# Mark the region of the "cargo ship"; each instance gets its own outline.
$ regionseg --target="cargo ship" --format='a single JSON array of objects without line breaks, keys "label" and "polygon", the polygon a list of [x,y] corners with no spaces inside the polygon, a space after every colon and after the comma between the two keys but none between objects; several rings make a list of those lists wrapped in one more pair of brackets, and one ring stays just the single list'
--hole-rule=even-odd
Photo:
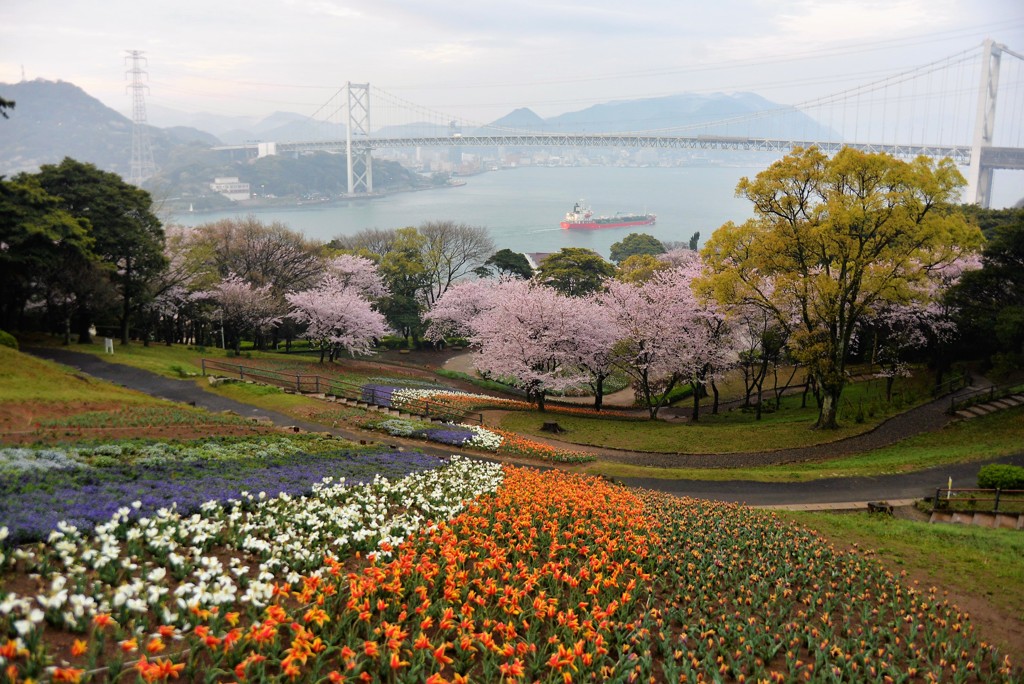
[{"label": "cargo ship", "polygon": [[632,226],[651,225],[655,224],[656,216],[648,213],[640,214],[617,214],[613,216],[604,216],[594,217],[592,210],[582,201],[578,201],[574,206],[572,210],[566,214],[560,224],[562,229],[589,229],[612,228]]}]

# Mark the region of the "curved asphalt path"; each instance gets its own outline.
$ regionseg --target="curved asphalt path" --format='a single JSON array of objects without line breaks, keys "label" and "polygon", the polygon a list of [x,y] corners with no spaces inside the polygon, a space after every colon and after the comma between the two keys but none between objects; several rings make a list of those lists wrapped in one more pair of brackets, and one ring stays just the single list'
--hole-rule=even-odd
[{"label": "curved asphalt path", "polygon": [[[951,477],[954,486],[974,487],[978,471],[987,461],[944,466],[905,474],[869,477],[831,478],[795,483],[769,483],[746,481],[671,480],[655,478],[617,478],[622,484],[666,492],[674,495],[754,505],[817,508],[863,508],[868,501],[887,501],[894,504],[906,503],[934,494],[936,488],[946,487]],[[231,411],[246,417],[264,417],[280,427],[294,426],[310,432],[326,432],[355,441],[380,439],[380,435],[363,434],[301,421],[284,414],[259,408],[205,391],[192,381],[170,379],[145,370],[110,362],[94,355],[60,348],[23,349],[28,353],[73,367],[97,378],[168,400],[191,404],[214,412]],[[898,423],[899,431],[905,436],[941,426],[930,419],[925,421]],[[419,443],[388,440],[435,455],[448,455],[459,451],[449,447],[440,449]],[[1024,452],[993,461],[1024,466]],[[838,454],[849,450],[840,443],[826,447]],[[464,453],[467,457],[480,458],[478,454]]]}]

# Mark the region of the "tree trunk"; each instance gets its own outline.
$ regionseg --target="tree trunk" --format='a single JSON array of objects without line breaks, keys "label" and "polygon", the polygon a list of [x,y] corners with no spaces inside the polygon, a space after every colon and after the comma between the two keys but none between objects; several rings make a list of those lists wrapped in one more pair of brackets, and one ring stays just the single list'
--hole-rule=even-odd
[{"label": "tree trunk", "polygon": [[716,384],[713,378],[710,383],[712,388],[713,398],[712,415],[718,415],[719,409],[720,394]]},{"label": "tree trunk", "polygon": [[130,342],[130,307],[131,303],[130,288],[130,284],[132,276],[132,270],[131,259],[126,259],[123,287],[123,299],[121,329],[121,346],[128,346]]},{"label": "tree trunk", "polygon": [[598,375],[596,379],[595,387],[594,408],[597,412],[602,409],[603,401],[603,384],[604,376]]},{"label": "tree trunk", "polygon": [[762,393],[763,377],[761,381],[757,384],[757,401],[755,411],[755,420],[759,421],[762,417],[762,407],[763,391]]},{"label": "tree trunk", "polygon": [[535,396],[536,396],[539,411],[544,412],[546,411],[545,404],[545,390],[538,391]]},{"label": "tree trunk", "polygon": [[93,340],[90,331],[90,321],[88,316],[83,314],[79,317],[78,326],[78,344],[91,344]]},{"label": "tree trunk", "polygon": [[752,366],[748,363],[744,363],[742,367],[745,392],[744,393],[744,401],[741,408],[749,408],[750,406],[751,395],[755,385],[753,379],[753,373]]},{"label": "tree trunk", "polygon": [[699,413],[702,383],[694,381],[690,383],[692,390],[693,399],[692,408],[691,419],[694,423],[699,421]]},{"label": "tree trunk", "polygon": [[837,415],[840,397],[843,388],[841,384],[821,386],[821,394],[822,398],[820,411],[818,420],[815,427],[821,429],[838,429]]}]

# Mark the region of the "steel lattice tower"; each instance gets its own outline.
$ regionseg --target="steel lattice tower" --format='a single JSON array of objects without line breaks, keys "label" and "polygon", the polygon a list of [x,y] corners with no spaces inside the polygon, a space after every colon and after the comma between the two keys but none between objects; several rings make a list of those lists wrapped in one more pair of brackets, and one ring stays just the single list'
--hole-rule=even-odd
[{"label": "steel lattice tower", "polygon": [[132,81],[128,88],[132,92],[133,102],[132,118],[133,122],[132,135],[132,149],[129,182],[137,186],[155,174],[156,169],[149,137],[144,95],[144,91],[149,88],[143,83],[143,76],[148,74],[140,68],[146,60],[143,56],[143,52],[138,50],[129,50],[125,60],[131,59],[131,68],[126,72],[126,76],[130,73]]}]

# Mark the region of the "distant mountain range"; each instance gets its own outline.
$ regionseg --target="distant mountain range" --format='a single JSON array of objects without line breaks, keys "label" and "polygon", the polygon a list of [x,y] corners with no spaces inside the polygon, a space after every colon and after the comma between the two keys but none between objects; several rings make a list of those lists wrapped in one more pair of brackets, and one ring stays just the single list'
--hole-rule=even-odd
[{"label": "distant mountain range", "polygon": [[305,115],[287,112],[276,112],[264,118],[229,116],[206,113],[190,113],[159,106],[148,106],[147,119],[151,124],[159,126],[185,126],[206,131],[217,137],[224,144],[239,144],[253,140],[287,142],[316,139],[340,139],[345,137],[347,128],[343,125],[319,122]]},{"label": "distant mountain range", "polygon": [[[549,133],[606,133],[661,132],[667,135],[708,135],[812,139],[836,139],[836,134],[799,110],[772,102],[754,93],[684,94],[635,100],[614,101],[544,119],[527,108],[520,108],[480,130],[486,133],[513,130],[525,130]],[[751,114],[775,112],[771,117],[749,118]]]},{"label": "distant mountain range", "polygon": [[[21,171],[31,171],[69,156],[127,176],[130,169],[132,121],[69,82],[37,80],[0,85],[0,96],[17,103],[8,120],[0,120],[0,174],[8,175]],[[460,131],[465,135],[512,131],[609,133],[661,130],[667,133],[792,137],[827,135],[826,128],[794,109],[781,127],[775,116],[770,123],[736,123],[709,129],[707,122],[734,119],[753,113],[787,109],[752,93],[700,95],[690,94],[606,103],[544,119],[528,108],[521,108],[479,129]],[[205,113],[189,113],[152,105],[148,109],[149,135],[157,167],[164,167],[218,145],[258,140],[281,142],[316,139],[342,139],[345,135],[345,125],[323,124],[300,114],[279,111],[265,118],[229,117]],[[447,126],[423,123],[385,128],[374,133],[385,136],[449,135]]]}]

